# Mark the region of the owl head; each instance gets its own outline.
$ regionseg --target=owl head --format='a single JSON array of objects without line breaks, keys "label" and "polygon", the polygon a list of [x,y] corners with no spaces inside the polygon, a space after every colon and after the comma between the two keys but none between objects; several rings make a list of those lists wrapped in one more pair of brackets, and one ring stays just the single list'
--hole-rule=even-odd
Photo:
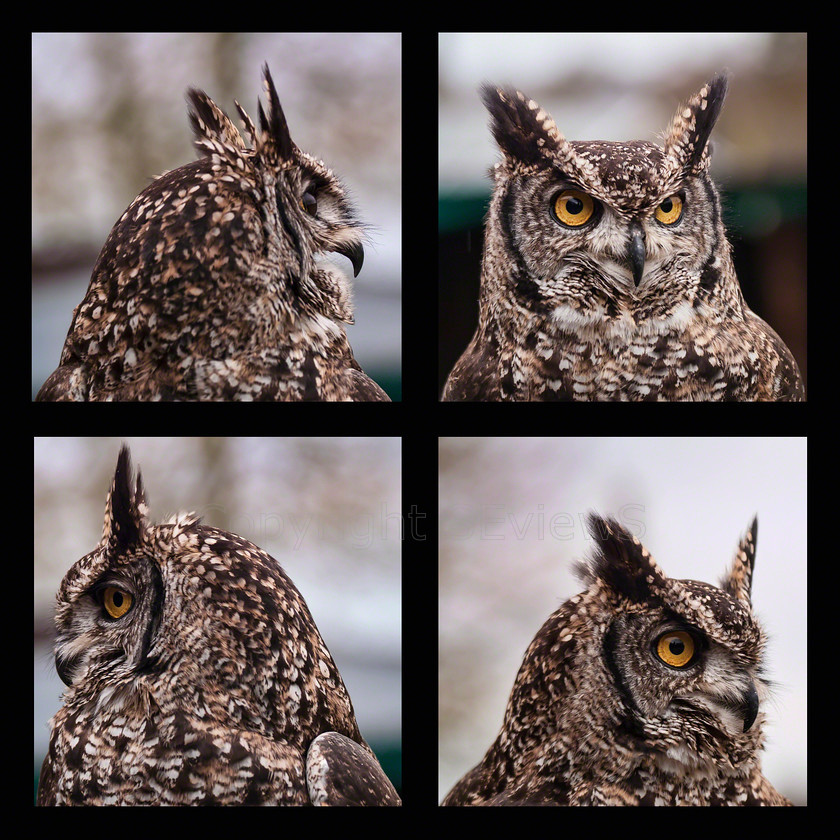
[{"label": "owl head", "polygon": [[245,135],[203,91],[189,90],[190,118],[200,159],[159,176],[140,193],[114,225],[96,263],[85,297],[76,309],[58,368],[43,386],[37,399],[110,400],[344,399],[355,380],[361,379],[341,322],[353,322],[350,279],[326,257],[334,252],[349,257],[356,275],[363,264],[363,228],[340,180],[319,160],[301,151],[293,141],[267,65],[264,70],[267,105],[258,109],[259,129],[237,102]]},{"label": "owl head", "polygon": [[123,711],[159,721],[180,713],[227,727],[255,732],[295,745],[307,745],[320,731],[335,730],[363,744],[344,683],[300,593],[274,559],[251,543],[231,533],[202,525],[195,513],[181,513],[158,525],[150,523],[141,478],[132,481],[129,451],[122,448],[107,501],[102,539],[94,550],[69,569],[58,590],[56,612],[56,668],[66,686],[65,707],[91,718],[99,710],[112,716]]},{"label": "owl head", "polygon": [[[196,149],[205,159],[202,170],[209,164],[220,190],[240,191],[253,200],[263,230],[269,234],[265,243],[269,263],[273,262],[288,293],[278,299],[304,311],[311,311],[349,323],[353,321],[349,283],[336,266],[326,262],[315,262],[315,256],[327,252],[339,252],[351,261],[355,277],[363,265],[362,227],[345,190],[332,171],[323,162],[301,151],[293,141],[267,64],[264,71],[267,112],[258,104],[259,131],[239,102],[235,104],[248,135],[247,143],[230,119],[203,91],[192,89],[188,92]],[[227,235],[238,236],[236,220],[220,216],[221,230],[225,222],[234,221]]]},{"label": "owl head", "polygon": [[484,277],[493,277],[503,288],[501,298],[518,298],[531,311],[548,313],[559,323],[567,321],[582,333],[588,324],[602,336],[613,327],[620,332],[624,318],[642,325],[652,317],[679,319],[687,304],[708,297],[729,264],[729,251],[721,221],[718,195],[708,176],[710,134],[719,116],[727,91],[727,76],[717,76],[678,110],[665,134],[663,147],[650,142],[591,142],[566,140],[551,117],[535,102],[517,90],[484,86],[482,96],[491,117],[491,130],[503,156],[493,170],[495,190],[487,228],[492,252],[516,255],[511,267],[485,266]]},{"label": "owl head", "polygon": [[[578,569],[589,588],[555,612],[538,633],[525,657],[507,711],[507,740],[520,746],[544,740],[548,754],[555,750],[574,766],[591,768],[593,776],[615,774],[614,778],[629,778],[640,765],[676,777],[698,779],[747,774],[756,763],[761,742],[762,705],[769,693],[761,671],[765,636],[751,609],[750,594],[758,522],[754,521],[739,546],[730,570],[719,587],[700,582],[668,578],[639,541],[615,521],[592,515],[589,522],[596,548],[590,561]],[[537,722],[534,730],[520,725],[523,718]]]}]

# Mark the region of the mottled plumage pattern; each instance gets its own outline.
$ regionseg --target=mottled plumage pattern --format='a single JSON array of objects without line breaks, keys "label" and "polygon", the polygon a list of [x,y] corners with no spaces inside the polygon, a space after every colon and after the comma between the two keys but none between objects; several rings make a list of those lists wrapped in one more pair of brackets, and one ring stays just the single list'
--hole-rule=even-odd
[{"label": "mottled plumage pattern", "polygon": [[322,162],[301,151],[292,140],[268,67],[264,68],[268,110],[259,105],[259,132],[237,101],[236,105],[247,132],[250,148],[228,116],[203,91],[189,91],[190,118],[200,159],[159,177],[135,199],[111,231],[94,268],[87,294],[75,311],[58,367],[41,388],[38,400],[299,400],[388,401],[382,389],[365,375],[354,358],[341,322],[353,323],[350,282],[336,266],[317,258],[328,251],[348,256],[357,275],[363,260],[363,229],[339,180]]},{"label": "mottled plumage pattern", "polygon": [[639,542],[615,521],[592,516],[589,527],[597,547],[592,560],[578,569],[589,588],[565,603],[543,625],[528,649],[510,696],[501,733],[480,763],[455,785],[444,801],[444,805],[791,805],[762,775],[759,760],[768,687],[761,674],[765,635],[751,608],[750,590],[756,547],[757,520],[741,542],[731,570],[719,588],[698,581],[669,579]]},{"label": "mottled plumage pattern", "polygon": [[494,168],[494,190],[486,225],[477,333],[447,379],[443,400],[522,401],[574,400],[797,401],[804,399],[803,383],[796,362],[778,335],[746,306],[736,275],[722,220],[718,193],[708,174],[709,138],[724,102],[728,79],[721,75],[705,86],[674,117],[661,147],[649,142],[579,142],[566,140],[549,115],[520,92],[486,86],[482,93],[503,158]]},{"label": "mottled plumage pattern", "polygon": [[400,804],[400,799],[360,734],[346,687],[300,593],[275,560],[253,544],[233,534],[202,525],[196,515],[182,513],[159,525],[150,524],[140,476],[132,486],[128,450],[122,449],[108,500],[102,539],[95,550],[77,562],[67,573],[57,594],[55,666],[67,687],[64,705],[51,721],[50,747],[41,771],[38,804]]}]

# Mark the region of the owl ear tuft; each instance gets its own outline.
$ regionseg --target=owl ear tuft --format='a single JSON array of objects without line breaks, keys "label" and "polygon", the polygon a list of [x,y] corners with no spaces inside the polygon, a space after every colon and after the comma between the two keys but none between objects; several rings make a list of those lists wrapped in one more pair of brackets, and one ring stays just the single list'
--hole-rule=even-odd
[{"label": "owl ear tuft", "polygon": [[200,156],[209,156],[217,154],[223,157],[236,157],[245,150],[245,143],[239,131],[224,111],[204,92],[191,87],[186,95],[189,106],[189,119],[194,135],[194,144]]},{"label": "owl ear tuft", "polygon": [[491,131],[502,152],[510,159],[528,164],[534,164],[551,157],[565,141],[551,116],[519,91],[511,88],[500,88],[485,83],[481,88],[481,97],[491,116]]},{"label": "owl ear tuft", "polygon": [[101,543],[113,554],[123,553],[140,544],[146,529],[146,503],[145,494],[139,470],[134,488],[130,485],[132,474],[130,452],[127,446],[123,445],[119,455],[115,473],[107,499],[103,532]]},{"label": "owl ear tuft", "polygon": [[666,589],[666,578],[664,574],[636,537],[632,536],[617,520],[604,518],[596,514],[591,514],[588,518],[589,531],[596,544],[596,549],[589,563],[589,580],[601,580],[618,594],[635,603],[644,603]]},{"label": "owl ear tuft", "polygon": [[717,75],[689,100],[687,104],[679,108],[665,134],[665,154],[674,168],[680,171],[683,175],[698,174],[708,167],[711,151],[708,144],[711,133],[720,115],[727,94],[729,78],[727,72]]},{"label": "owl ear tuft", "polygon": [[731,569],[728,574],[721,582],[721,588],[726,592],[739,600],[747,606],[751,606],[751,583],[753,574],[757,544],[757,515],[741,541],[735,555]]},{"label": "owl ear tuft", "polygon": [[268,138],[275,148],[280,161],[290,161],[294,155],[295,145],[291,138],[289,128],[267,64],[263,68],[265,89],[268,105],[267,117],[261,101],[258,106],[258,115],[260,125],[264,138]]}]

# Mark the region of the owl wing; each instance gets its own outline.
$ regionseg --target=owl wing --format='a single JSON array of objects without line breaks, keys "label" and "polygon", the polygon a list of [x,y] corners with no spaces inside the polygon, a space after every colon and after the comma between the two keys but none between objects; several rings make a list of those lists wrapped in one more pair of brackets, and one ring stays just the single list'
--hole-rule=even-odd
[{"label": "owl wing", "polygon": [[519,777],[507,777],[499,759],[492,748],[481,764],[477,765],[456,784],[443,800],[442,806],[553,806],[589,803],[571,803],[572,793],[563,779],[555,775],[542,776],[540,768],[529,765]]},{"label": "owl wing", "polygon": [[48,751],[42,764],[40,775],[36,801],[38,806],[50,806],[56,804],[56,792],[55,788],[56,784],[53,771],[53,762]]},{"label": "owl wing", "polygon": [[397,806],[402,804],[396,791],[373,754],[351,739],[336,732],[326,732],[315,738],[309,748],[306,758],[306,775],[308,792],[313,805],[322,806],[360,805],[375,806]]},{"label": "owl wing", "polygon": [[348,368],[346,371],[346,376],[349,398],[355,401],[390,401],[390,399],[383,389],[374,381],[366,375],[357,363],[353,360],[355,367]]},{"label": "owl wing", "polygon": [[[55,715],[48,754],[43,765],[38,794],[38,805],[104,805],[109,804],[144,805],[304,805],[309,804],[302,749],[259,733],[220,726],[181,711],[140,720],[136,729],[130,729],[121,710],[93,721],[83,717],[87,712],[71,711],[65,706]],[[129,737],[125,731],[132,731],[136,737]]]},{"label": "owl wing", "polygon": [[765,321],[750,311],[747,315],[747,319],[756,338],[755,342],[765,367],[769,374],[765,388],[758,398],[763,400],[782,401],[805,401],[804,383],[797,364],[791,352],[780,337]]},{"label": "owl wing", "polygon": [[442,401],[494,401],[500,399],[497,348],[491,343],[482,339],[477,334],[458,361],[448,377],[442,396]]},{"label": "owl wing", "polygon": [[82,365],[66,365],[62,364],[47,379],[37,393],[35,401],[84,401],[87,396],[88,387],[86,373]]}]

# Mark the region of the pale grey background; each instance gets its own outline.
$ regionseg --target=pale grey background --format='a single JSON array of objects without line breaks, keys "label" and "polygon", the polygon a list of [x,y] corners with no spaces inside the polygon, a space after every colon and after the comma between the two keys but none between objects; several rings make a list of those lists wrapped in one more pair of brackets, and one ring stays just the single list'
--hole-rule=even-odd
[{"label": "pale grey background", "polygon": [[562,134],[573,140],[647,140],[658,143],[657,132],[664,131],[676,108],[717,72],[727,69],[732,77],[723,119],[713,135],[712,175],[716,178],[734,174],[743,179],[805,174],[807,146],[806,120],[807,36],[801,33],[441,33],[439,40],[439,183],[441,190],[471,189],[488,184],[487,169],[499,156],[487,126],[487,114],[476,91],[482,82],[516,86],[552,114]]}]

